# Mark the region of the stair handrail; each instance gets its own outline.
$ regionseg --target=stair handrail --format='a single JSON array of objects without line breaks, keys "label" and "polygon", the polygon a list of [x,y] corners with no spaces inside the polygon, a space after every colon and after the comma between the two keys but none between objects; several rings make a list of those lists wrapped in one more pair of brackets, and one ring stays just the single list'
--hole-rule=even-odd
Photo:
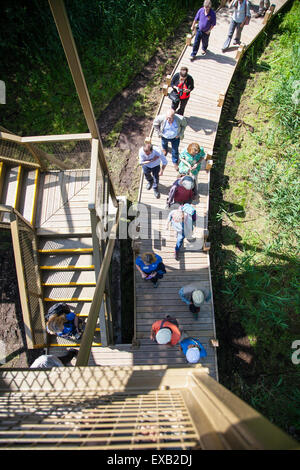
[{"label": "stair handrail", "polygon": [[[22,313],[25,329],[26,340],[28,349],[33,349],[45,347],[47,343],[43,301],[42,300],[42,290],[37,258],[38,248],[36,233],[34,226],[28,221],[12,206],[0,204],[0,213],[4,212],[10,214],[10,228],[12,237],[15,262]],[[20,220],[32,235],[32,247],[33,265],[30,266],[30,273],[33,267],[35,275],[37,292],[32,292],[32,285],[29,286],[26,277],[25,261],[22,256],[19,222]],[[35,298],[38,302],[38,317],[43,337],[43,343],[37,343],[35,335],[35,329],[33,326],[33,321],[34,313],[31,308],[31,301]],[[25,248],[28,252],[29,247]]]},{"label": "stair handrail", "polygon": [[104,298],[107,277],[108,275],[119,224],[124,203],[123,201],[119,201],[114,223],[110,232],[110,237],[107,243],[96,284],[93,298],[84,332],[81,341],[79,352],[76,363],[76,366],[87,366],[88,364],[94,334],[98,318],[100,314],[100,326],[101,340],[107,337],[107,323],[108,319],[106,319],[104,310],[100,313],[102,303]]}]

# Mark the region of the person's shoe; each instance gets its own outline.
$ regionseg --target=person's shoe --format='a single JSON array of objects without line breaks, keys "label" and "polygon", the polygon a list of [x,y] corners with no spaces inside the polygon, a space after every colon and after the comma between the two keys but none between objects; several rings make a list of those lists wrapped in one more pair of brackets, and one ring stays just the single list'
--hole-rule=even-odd
[{"label": "person's shoe", "polygon": [[233,45],[240,45],[240,41],[236,40],[234,40]]},{"label": "person's shoe", "polygon": [[154,190],[154,194],[157,199],[160,198],[160,194],[155,188]]},{"label": "person's shoe", "polygon": [[190,56],[190,61],[193,62],[195,60],[195,56]]},{"label": "person's shoe", "polygon": [[196,313],[193,313],[193,318],[194,320],[198,320],[198,312],[194,312]]},{"label": "person's shoe", "polygon": [[164,149],[162,149],[164,156],[167,156],[168,151]]},{"label": "person's shoe", "polygon": [[146,189],[149,190],[152,188],[153,182],[152,183],[148,182],[146,186]]},{"label": "person's shoe", "polygon": [[226,52],[228,48],[222,48],[222,53]]},{"label": "person's shoe", "polygon": [[173,165],[176,171],[178,171],[179,167],[177,163],[175,164],[174,162]]},{"label": "person's shoe", "polygon": [[201,54],[203,56],[207,55],[206,54],[206,51],[202,51]]},{"label": "person's shoe", "polygon": [[157,288],[159,284],[159,283],[158,279],[156,283],[153,283],[153,288]]},{"label": "person's shoe", "polygon": [[174,257],[176,261],[179,261],[179,252],[176,250],[175,249]]}]

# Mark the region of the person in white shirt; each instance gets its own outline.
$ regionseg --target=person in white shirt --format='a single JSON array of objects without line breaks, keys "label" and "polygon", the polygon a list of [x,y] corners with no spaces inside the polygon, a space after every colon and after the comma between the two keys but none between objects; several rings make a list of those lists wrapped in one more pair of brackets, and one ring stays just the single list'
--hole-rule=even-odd
[{"label": "person in white shirt", "polygon": [[[157,147],[155,147],[151,144],[148,143],[139,149],[139,162],[142,167],[145,177],[148,183],[146,187],[148,191],[153,187],[155,197],[158,198],[160,197],[158,189],[159,177],[163,175],[163,172],[168,162],[165,156],[161,150]],[[162,168],[160,165],[162,162]]]},{"label": "person in white shirt", "polygon": [[233,0],[229,7],[233,7],[233,11],[230,25],[229,29],[228,36],[222,48],[222,52],[224,52],[228,49],[235,30],[236,30],[236,34],[234,40],[233,45],[239,45],[241,37],[242,30],[244,26],[248,22],[251,17],[250,9],[248,0]]},{"label": "person in white shirt", "polygon": [[172,161],[174,166],[176,170],[178,170],[179,150],[178,152],[180,141],[184,136],[184,131],[187,125],[187,121],[183,116],[176,114],[173,109],[169,109],[166,115],[160,115],[155,118],[153,125],[153,127],[158,136],[161,137],[162,147],[164,155],[166,156],[168,152],[168,144],[170,141],[172,148]]}]

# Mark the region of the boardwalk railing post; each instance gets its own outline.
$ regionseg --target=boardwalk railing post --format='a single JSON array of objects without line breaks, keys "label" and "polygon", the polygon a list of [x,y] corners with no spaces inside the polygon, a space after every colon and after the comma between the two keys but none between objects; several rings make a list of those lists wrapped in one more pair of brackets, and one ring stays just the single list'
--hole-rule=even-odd
[{"label": "boardwalk railing post", "polygon": [[192,34],[187,34],[186,39],[186,45],[189,46],[191,45],[192,38]]},{"label": "boardwalk railing post", "polygon": [[168,95],[168,86],[169,85],[165,84],[163,86],[163,95],[166,96]]},{"label": "boardwalk railing post", "polygon": [[267,24],[268,20],[269,21],[273,14],[274,8],[275,10],[275,4],[274,7],[271,11],[271,7],[270,9],[266,11],[263,21],[263,24]]},{"label": "boardwalk railing post", "polygon": [[244,53],[245,49],[245,45],[243,44],[241,44],[238,49],[236,55],[235,59],[238,61],[239,61]]},{"label": "boardwalk railing post", "polygon": [[225,99],[225,94],[224,92],[220,92],[219,94],[217,106],[220,107],[222,107],[224,103]]},{"label": "boardwalk railing post", "polygon": [[167,75],[166,79],[166,83],[169,87],[171,84],[171,79],[172,79],[171,75]]}]

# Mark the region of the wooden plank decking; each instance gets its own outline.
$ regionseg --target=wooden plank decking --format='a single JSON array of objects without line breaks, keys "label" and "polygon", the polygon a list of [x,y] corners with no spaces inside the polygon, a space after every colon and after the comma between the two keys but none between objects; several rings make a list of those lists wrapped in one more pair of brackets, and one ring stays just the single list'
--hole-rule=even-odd
[{"label": "wooden plank decking", "polygon": [[[210,345],[209,339],[216,337],[213,303],[213,297],[201,307],[198,320],[194,320],[186,305],[182,302],[178,294],[180,287],[194,280],[201,281],[204,289],[211,288],[211,280],[209,254],[200,250],[192,251],[192,245],[184,241],[184,248],[180,254],[179,263],[174,258],[175,234],[170,235],[164,228],[168,212],[165,208],[168,190],[177,177],[168,153],[169,164],[160,180],[161,199],[155,199],[153,192],[146,189],[146,181],[142,178],[140,196],[140,202],[147,205],[157,213],[161,212],[161,221],[156,217],[144,221],[149,225],[140,228],[143,235],[150,230],[151,239],[141,241],[141,252],[152,250],[163,258],[167,272],[157,289],[153,289],[151,285],[147,285],[136,272],[136,297],[137,337],[141,342],[141,355],[154,363],[160,363],[163,359],[169,364],[185,363],[185,359],[179,348],[168,348],[149,343],[149,336],[152,323],[168,314],[176,317],[180,325],[189,335],[200,339],[207,351],[208,356],[202,360],[202,365],[209,368],[210,375],[218,379],[217,358],[216,349]],[[208,154],[212,155],[220,116],[222,108],[217,106],[219,94],[227,91],[237,64],[235,57],[238,47],[233,45],[226,53],[222,53],[221,49],[227,35],[231,14],[226,6],[217,13],[217,24],[211,35],[208,54],[203,57],[199,55],[193,63],[189,58],[193,47],[186,48],[174,72],[178,72],[181,66],[187,66],[190,74],[194,78],[195,88],[186,107],[185,114],[188,123],[184,137],[180,144],[180,152],[191,142],[198,142]],[[198,239],[202,237],[201,229],[207,229],[210,173],[205,170],[205,162],[198,177],[200,200],[194,207],[201,222],[196,235]],[[245,27],[242,33],[242,42],[248,46],[264,27],[262,18],[254,19],[255,11],[252,7],[252,18],[249,26]],[[169,98],[165,97],[157,114],[165,114],[172,104]],[[158,146],[162,145],[160,139],[154,133],[152,143]],[[287,2],[283,0],[276,2],[277,9]],[[258,6],[258,1],[251,3]]]},{"label": "wooden plank decking", "polygon": [[[112,348],[92,348],[89,365],[179,364],[185,364],[185,359],[178,347],[172,348],[155,344],[149,340],[151,324],[169,313],[177,318],[181,327],[190,335],[199,338],[208,352],[207,358],[202,360],[202,366],[209,368],[209,374],[218,380],[217,355],[209,340],[216,337],[213,301],[213,297],[201,307],[199,319],[195,321],[186,306],[180,299],[178,293],[180,287],[194,280],[201,281],[204,289],[212,290],[209,255],[185,240],[179,261],[175,261],[173,255],[176,237],[174,233],[166,232],[165,225],[168,212],[165,208],[169,188],[176,178],[169,153],[169,164],[160,180],[161,199],[155,199],[152,190],[148,192],[142,175],[141,180],[139,201],[147,206],[147,210],[152,210],[142,218],[140,235],[148,238],[141,241],[141,252],[152,250],[163,257],[167,272],[157,289],[145,283],[136,272],[136,336],[140,343],[140,347],[135,349],[128,345],[117,345]],[[223,54],[221,50],[228,32],[231,14],[227,6],[217,11],[217,24],[211,34],[208,54],[202,58],[199,54],[194,62],[190,62],[189,58],[192,50],[191,46],[186,47],[174,70],[174,74],[184,65],[189,68],[189,73],[194,77],[195,87],[184,113],[188,123],[179,151],[182,151],[189,143],[196,142],[203,146],[206,152],[212,155],[219,121],[222,108],[218,106],[219,93],[226,93],[237,65],[236,55],[238,46],[232,46]],[[66,227],[72,233],[84,226],[83,217],[79,209],[82,201],[73,197],[73,204],[58,206],[53,217],[49,215],[49,209],[53,203],[47,192],[53,182],[49,181],[42,204],[43,215],[40,220],[40,230],[57,230],[62,233]],[[200,199],[195,206],[199,223],[196,233],[196,239],[202,243],[203,229],[207,229],[209,202],[209,193],[210,173],[206,171],[204,162],[198,178],[198,187]],[[259,0],[254,0],[251,7],[252,18],[249,25],[244,27],[242,34],[242,43],[248,47],[255,39],[265,26],[262,18],[255,19],[254,15],[258,8]],[[157,114],[164,114],[170,108],[171,102],[166,96],[162,101]],[[276,0],[275,13],[283,7],[287,0]],[[153,134],[151,143],[160,146],[160,139]],[[64,201],[60,193],[60,202]]]}]

